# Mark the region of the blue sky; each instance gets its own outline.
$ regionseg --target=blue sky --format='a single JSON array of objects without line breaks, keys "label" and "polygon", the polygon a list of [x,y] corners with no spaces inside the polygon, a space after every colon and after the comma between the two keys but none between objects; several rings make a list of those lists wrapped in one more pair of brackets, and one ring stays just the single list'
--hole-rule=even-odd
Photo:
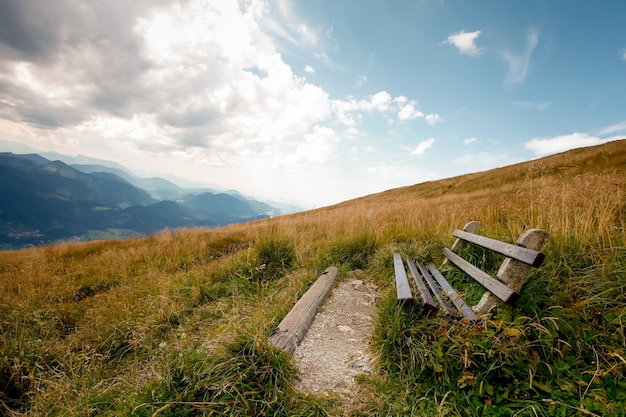
[{"label": "blue sky", "polygon": [[0,140],[27,145],[35,149],[117,161],[141,175],[173,175],[188,181],[214,183],[262,198],[298,204],[305,208],[327,205],[396,187],[502,166],[575,148],[626,137],[626,24],[626,3],[618,1],[396,1],[316,0],[236,1],[98,0],[82,3],[60,0],[51,9],[48,0],[0,0]]}]

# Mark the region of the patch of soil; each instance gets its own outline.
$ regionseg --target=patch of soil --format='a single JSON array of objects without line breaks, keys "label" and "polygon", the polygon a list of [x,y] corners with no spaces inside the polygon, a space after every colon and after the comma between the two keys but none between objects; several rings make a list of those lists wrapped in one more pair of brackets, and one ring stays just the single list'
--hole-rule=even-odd
[{"label": "patch of soil", "polygon": [[378,287],[372,283],[367,283],[358,278],[360,273],[353,272],[344,280],[336,284],[317,314],[311,327],[305,336],[301,344],[293,354],[293,358],[300,371],[300,378],[296,385],[298,389],[316,394],[336,395],[343,403],[354,404],[358,402],[355,378],[357,375],[371,373],[375,358],[370,349],[371,334],[376,312],[376,302],[380,296]]}]

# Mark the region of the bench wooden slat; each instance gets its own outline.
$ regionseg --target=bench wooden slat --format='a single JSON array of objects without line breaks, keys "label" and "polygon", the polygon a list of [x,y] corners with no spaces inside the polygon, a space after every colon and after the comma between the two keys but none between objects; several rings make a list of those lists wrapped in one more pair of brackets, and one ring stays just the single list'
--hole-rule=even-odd
[{"label": "bench wooden slat", "polygon": [[450,285],[437,268],[434,263],[430,262],[428,268],[431,273],[448,297],[462,314],[466,318],[473,321],[478,319],[476,314],[452,286]]},{"label": "bench wooden slat", "polygon": [[443,248],[443,252],[444,256],[471,277],[482,285],[489,291],[506,303],[511,303],[517,298],[518,294],[509,287],[491,276],[473,265],[451,251],[447,248]]},{"label": "bench wooden slat", "polygon": [[543,253],[493,239],[483,236],[456,229],[453,233],[454,236],[466,241],[494,251],[510,258],[518,260],[534,267],[539,267],[542,263],[545,257]]},{"label": "bench wooden slat", "polygon": [[406,273],[400,253],[393,253],[393,257],[397,292],[397,299],[402,302],[413,303],[413,296],[411,291]]},{"label": "bench wooden slat", "polygon": [[441,288],[424,265],[420,262],[415,262],[418,268],[431,290],[433,294],[447,314],[454,317],[458,317],[459,314],[457,309],[452,306],[442,292]]},{"label": "bench wooden slat", "polygon": [[423,279],[416,267],[414,261],[410,256],[406,256],[406,260],[410,271],[413,276],[416,286],[418,289],[421,296],[424,308],[433,311],[437,311],[438,307],[434,300]]}]

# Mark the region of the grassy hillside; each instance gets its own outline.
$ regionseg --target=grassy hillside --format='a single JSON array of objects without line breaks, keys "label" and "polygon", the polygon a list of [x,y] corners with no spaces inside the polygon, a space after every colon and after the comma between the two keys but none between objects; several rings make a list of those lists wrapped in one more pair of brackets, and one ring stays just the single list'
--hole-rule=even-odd
[{"label": "grassy hillside", "polygon": [[[139,416],[262,415],[468,415],[483,416],[626,415],[626,141],[618,141],[495,170],[401,188],[312,211],[213,230],[168,230],[148,239],[73,244],[0,252],[0,414],[39,416],[135,415]],[[265,338],[317,276],[330,264],[344,272],[357,269],[384,288],[372,346],[380,358],[377,375],[362,379],[363,405],[344,411],[331,399],[296,393],[291,385],[296,372],[288,356],[269,347]],[[551,233],[544,264],[531,275],[515,308],[500,308],[484,318],[485,332],[478,332],[443,317],[424,316],[416,308],[396,308],[391,253],[395,250],[441,263],[441,246],[452,243],[451,232],[473,219],[482,222],[479,232],[513,242],[526,228],[544,228]],[[477,296],[459,275],[454,285],[466,289],[469,302]],[[490,259],[476,256],[486,269],[495,268]]]}]

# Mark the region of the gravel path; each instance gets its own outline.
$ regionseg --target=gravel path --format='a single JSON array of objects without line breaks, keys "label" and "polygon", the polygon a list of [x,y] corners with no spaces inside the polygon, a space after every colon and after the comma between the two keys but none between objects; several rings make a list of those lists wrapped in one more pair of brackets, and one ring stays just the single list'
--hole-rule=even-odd
[{"label": "gravel path", "polygon": [[352,404],[358,402],[356,384],[354,379],[357,375],[371,372],[375,359],[369,349],[373,324],[376,312],[376,302],[379,297],[379,291],[377,286],[357,278],[359,273],[354,272],[334,287],[318,312],[312,325],[301,344],[294,353],[293,358],[300,371],[300,378],[296,386],[301,390],[319,394],[328,394],[337,395],[340,400]]}]

